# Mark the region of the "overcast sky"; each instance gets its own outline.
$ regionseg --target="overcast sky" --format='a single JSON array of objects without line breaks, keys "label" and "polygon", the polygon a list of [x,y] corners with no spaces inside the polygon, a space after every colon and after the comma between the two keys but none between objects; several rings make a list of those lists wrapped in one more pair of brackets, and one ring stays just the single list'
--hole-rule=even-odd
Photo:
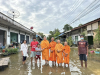
[{"label": "overcast sky", "polygon": [[[66,23],[70,24],[73,19],[82,11],[91,3],[95,0],[0,0],[0,12],[2,12],[7,15],[10,16],[7,13],[7,11],[14,9],[20,12],[20,16],[17,18],[15,20],[29,28],[32,26],[35,28],[33,30],[36,32],[42,32],[46,35],[50,34],[49,33],[49,31],[54,30],[56,28],[57,28],[62,31],[61,29],[63,28]],[[87,15],[79,20],[75,21],[71,26],[75,27],[79,26],[77,25],[81,23],[83,24],[98,18],[100,17],[100,6],[99,8]]]}]

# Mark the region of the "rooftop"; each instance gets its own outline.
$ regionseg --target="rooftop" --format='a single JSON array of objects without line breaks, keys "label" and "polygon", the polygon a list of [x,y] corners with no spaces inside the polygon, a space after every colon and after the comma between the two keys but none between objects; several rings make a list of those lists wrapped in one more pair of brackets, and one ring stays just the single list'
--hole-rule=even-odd
[{"label": "rooftop", "polygon": [[72,29],[71,31],[84,27],[88,25],[90,25],[99,21],[100,21],[100,18],[99,18],[97,19],[96,19],[85,24],[83,24],[83,25]]},{"label": "rooftop", "polygon": [[27,33],[33,33],[31,34],[35,33],[35,32],[21,24],[11,18],[4,14],[0,12],[0,24],[4,26],[5,24],[5,26],[14,28]]}]

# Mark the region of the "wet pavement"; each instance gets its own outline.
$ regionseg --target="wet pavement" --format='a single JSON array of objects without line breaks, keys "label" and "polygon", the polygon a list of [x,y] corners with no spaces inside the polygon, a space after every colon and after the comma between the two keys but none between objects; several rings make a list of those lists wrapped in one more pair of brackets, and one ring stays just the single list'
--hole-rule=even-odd
[{"label": "wet pavement", "polygon": [[22,64],[22,57],[21,53],[15,54],[8,56],[10,57],[10,61],[9,66],[4,69],[4,71],[0,71],[0,75],[100,75],[100,55],[90,54],[89,53],[88,60],[88,68],[83,67],[83,68],[81,67],[79,59],[77,52],[77,50],[71,49],[70,58],[70,63],[69,67],[70,65],[69,69],[67,66],[68,66],[67,64],[65,68],[63,67],[64,65],[63,63],[62,66],[52,66],[52,62],[50,61],[49,60],[49,65],[44,65],[45,62],[43,60],[40,65],[39,63],[39,61],[36,65],[33,60],[33,66],[31,66],[30,57],[28,57],[25,65]]}]

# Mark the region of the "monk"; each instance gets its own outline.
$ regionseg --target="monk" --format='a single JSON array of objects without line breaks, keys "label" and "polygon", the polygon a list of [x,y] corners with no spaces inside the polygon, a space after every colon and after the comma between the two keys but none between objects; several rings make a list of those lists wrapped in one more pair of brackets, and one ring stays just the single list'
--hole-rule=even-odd
[{"label": "monk", "polygon": [[70,50],[70,46],[66,43],[68,42],[64,42],[63,52],[64,62],[63,60],[65,68],[67,63],[69,68],[69,60]]},{"label": "monk", "polygon": [[56,42],[54,40],[54,36],[53,38],[52,36],[51,41],[49,45],[50,49],[50,55],[49,59],[50,61],[51,59],[53,66],[55,62],[56,65],[56,57],[55,50]]},{"label": "monk", "polygon": [[63,55],[62,57],[63,46],[60,42],[60,40],[57,40],[57,43],[55,47],[55,51],[57,56],[57,59],[58,67],[60,63],[63,63]]},{"label": "monk", "polygon": [[41,43],[41,49],[45,49],[42,51],[42,60],[45,60],[45,64],[48,64],[49,56],[49,42],[46,37],[45,35],[44,38],[44,39]]}]

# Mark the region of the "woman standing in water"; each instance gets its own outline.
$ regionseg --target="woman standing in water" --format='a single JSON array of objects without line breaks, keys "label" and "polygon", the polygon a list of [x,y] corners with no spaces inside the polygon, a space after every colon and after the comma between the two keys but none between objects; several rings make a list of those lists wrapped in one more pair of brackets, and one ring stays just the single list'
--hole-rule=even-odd
[{"label": "woman standing in water", "polygon": [[22,45],[21,43],[21,50],[23,58],[23,64],[25,64],[26,59],[28,55],[27,53],[28,51],[28,47],[26,43],[26,41],[25,39]]}]

